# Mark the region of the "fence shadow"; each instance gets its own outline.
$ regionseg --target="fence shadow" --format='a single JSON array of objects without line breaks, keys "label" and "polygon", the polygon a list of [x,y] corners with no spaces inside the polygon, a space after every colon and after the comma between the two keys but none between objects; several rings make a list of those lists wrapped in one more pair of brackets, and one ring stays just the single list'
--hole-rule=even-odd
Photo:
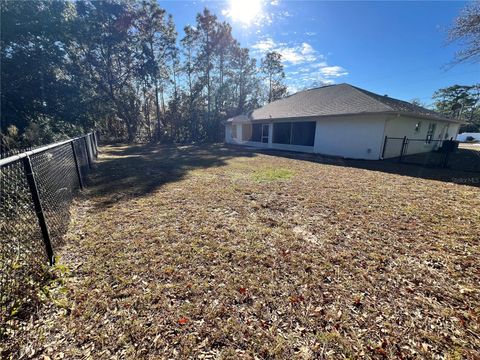
[{"label": "fence shadow", "polygon": [[89,193],[100,198],[97,204],[101,206],[110,206],[123,198],[138,197],[146,195],[158,189],[164,184],[182,180],[189,171],[202,168],[225,166],[229,159],[242,156],[253,157],[257,155],[248,149],[234,150],[220,144],[200,145],[149,145],[116,145],[104,146],[102,150],[102,155],[96,165],[96,170],[89,180]]},{"label": "fence shadow", "polygon": [[465,171],[449,168],[438,168],[426,167],[416,164],[399,163],[393,160],[362,160],[346,159],[316,154],[290,152],[280,150],[262,149],[250,148],[250,151],[263,154],[301,160],[337,166],[358,168],[368,170],[413,177],[465,185],[480,187],[480,173],[476,172]]}]

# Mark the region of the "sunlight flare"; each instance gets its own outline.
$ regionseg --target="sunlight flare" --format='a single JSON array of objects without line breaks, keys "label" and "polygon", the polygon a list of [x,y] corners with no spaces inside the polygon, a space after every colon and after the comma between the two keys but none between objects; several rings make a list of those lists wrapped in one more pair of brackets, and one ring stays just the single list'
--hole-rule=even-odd
[{"label": "sunlight flare", "polygon": [[262,0],[229,0],[229,7],[226,11],[226,13],[231,19],[235,21],[240,22],[247,26],[258,21],[262,16],[263,11]]}]

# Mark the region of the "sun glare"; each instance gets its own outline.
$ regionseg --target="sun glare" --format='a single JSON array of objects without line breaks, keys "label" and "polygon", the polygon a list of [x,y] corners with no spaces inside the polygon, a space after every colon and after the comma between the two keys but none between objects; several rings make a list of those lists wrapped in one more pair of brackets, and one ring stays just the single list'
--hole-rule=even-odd
[{"label": "sun glare", "polygon": [[241,22],[246,25],[249,25],[256,22],[261,19],[262,11],[262,0],[230,0],[229,3],[228,15],[235,21]]}]

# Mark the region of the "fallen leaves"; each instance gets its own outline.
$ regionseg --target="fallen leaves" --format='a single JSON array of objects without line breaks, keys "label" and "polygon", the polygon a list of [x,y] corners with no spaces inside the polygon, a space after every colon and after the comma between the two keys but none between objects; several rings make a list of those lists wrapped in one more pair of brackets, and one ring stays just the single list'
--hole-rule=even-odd
[{"label": "fallen leaves", "polygon": [[190,321],[188,320],[190,319],[186,318],[183,317],[179,319],[178,322],[179,325],[185,325]]},{"label": "fallen leaves", "polygon": [[[352,167],[329,165],[211,147],[118,147],[105,148],[85,198],[74,208],[72,229],[61,252],[62,258],[75,273],[63,283],[72,312],[53,304],[41,309],[29,327],[16,333],[17,350],[38,357],[62,352],[66,358],[80,358],[88,352],[92,358],[279,358],[329,359],[352,358],[478,358],[480,325],[480,263],[480,196],[477,188]],[[51,354],[42,347],[47,337]],[[270,171],[278,167],[292,173]]]},{"label": "fallen leaves", "polygon": [[240,287],[238,290],[239,293],[243,295],[246,295],[247,293],[247,289],[244,287]]},{"label": "fallen leaves", "polygon": [[291,297],[290,295],[289,301],[290,299],[290,303],[294,304],[298,304],[304,301],[305,300],[303,296],[301,295],[292,295]]}]

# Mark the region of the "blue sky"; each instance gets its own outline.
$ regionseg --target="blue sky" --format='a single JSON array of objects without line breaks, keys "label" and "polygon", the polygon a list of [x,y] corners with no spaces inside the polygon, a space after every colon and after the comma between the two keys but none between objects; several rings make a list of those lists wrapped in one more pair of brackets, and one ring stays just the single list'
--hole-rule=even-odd
[{"label": "blue sky", "polygon": [[409,101],[415,97],[428,104],[432,103],[431,96],[436,89],[455,84],[470,84],[480,82],[480,64],[464,64],[448,67],[460,45],[446,45],[446,31],[466,3],[458,2],[332,2],[269,0],[231,0],[227,1],[161,1],[160,5],[173,15],[180,37],[183,37],[183,26],[195,23],[195,15],[207,7],[221,19],[232,24],[234,37],[251,50],[252,55],[259,58],[268,50],[276,50],[283,55],[288,87],[293,92],[320,82],[333,83],[346,82],[374,92]]}]

